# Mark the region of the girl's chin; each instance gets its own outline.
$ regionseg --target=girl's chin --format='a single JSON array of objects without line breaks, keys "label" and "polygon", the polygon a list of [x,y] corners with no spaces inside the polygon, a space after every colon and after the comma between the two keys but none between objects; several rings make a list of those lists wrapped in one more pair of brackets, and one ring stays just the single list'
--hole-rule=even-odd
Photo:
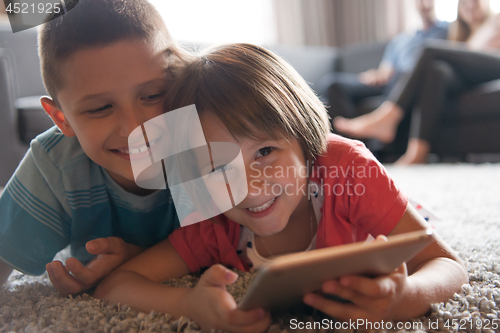
[{"label": "girl's chin", "polygon": [[285,226],[281,227],[283,228],[279,228],[267,229],[267,228],[263,230],[259,228],[250,228],[251,231],[255,234],[261,237],[267,237],[275,235],[279,233],[283,230]]}]

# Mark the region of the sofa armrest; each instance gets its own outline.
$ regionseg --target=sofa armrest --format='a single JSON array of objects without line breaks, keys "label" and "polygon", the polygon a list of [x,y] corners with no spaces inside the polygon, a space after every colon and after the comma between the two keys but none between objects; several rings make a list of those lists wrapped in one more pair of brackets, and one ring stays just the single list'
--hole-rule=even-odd
[{"label": "sofa armrest", "polygon": [[369,69],[378,67],[382,58],[387,42],[374,42],[370,43],[358,44],[341,48],[339,52],[339,65],[338,70],[351,73],[359,73]]},{"label": "sofa armrest", "polygon": [[29,146],[23,145],[19,139],[18,126],[18,120],[14,102],[18,93],[17,78],[15,70],[13,51],[0,48],[0,142],[2,143],[0,146],[0,186],[4,186],[15,170],[26,151]]}]

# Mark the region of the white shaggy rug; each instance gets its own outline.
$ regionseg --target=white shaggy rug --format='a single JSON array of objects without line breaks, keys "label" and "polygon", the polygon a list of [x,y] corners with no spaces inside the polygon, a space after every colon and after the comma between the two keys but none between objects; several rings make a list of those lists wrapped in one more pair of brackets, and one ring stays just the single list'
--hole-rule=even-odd
[{"label": "white shaggy rug", "polygon": [[[458,252],[468,267],[470,284],[464,285],[461,292],[444,304],[435,304],[431,313],[412,322],[398,323],[392,324],[394,329],[384,330],[390,332],[500,332],[500,164],[486,165],[433,165],[404,168],[388,167],[389,171],[404,190],[413,198],[426,204],[440,216],[442,221],[435,224],[436,231]],[[192,332],[199,332],[198,325],[185,317],[174,321],[168,314],[140,313],[126,306],[109,306],[87,295],[71,298],[60,297],[44,276],[35,278],[13,272],[8,284],[0,293],[0,332]],[[268,332],[294,332],[299,323],[313,325],[325,318],[318,314],[311,316],[298,314],[276,317]],[[252,277],[244,273],[230,290],[236,298],[240,297]],[[170,283],[190,287],[196,283],[196,277],[188,276]],[[316,331],[355,332],[352,328],[335,329],[335,324],[331,321],[332,330],[324,328]],[[292,317],[299,321],[291,324]]]}]

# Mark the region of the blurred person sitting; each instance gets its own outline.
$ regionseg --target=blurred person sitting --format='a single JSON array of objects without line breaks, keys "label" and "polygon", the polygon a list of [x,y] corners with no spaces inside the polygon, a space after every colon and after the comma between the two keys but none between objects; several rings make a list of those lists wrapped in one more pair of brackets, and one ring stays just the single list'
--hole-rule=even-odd
[{"label": "blurred person sitting", "polygon": [[448,23],[437,21],[434,8],[434,0],[416,0],[415,4],[423,23],[423,28],[412,35],[405,33],[399,34],[388,43],[379,67],[358,74],[339,72],[328,73],[320,82],[318,91],[320,95],[328,97],[329,112],[332,119],[339,115],[348,118],[359,116],[356,105],[363,98],[380,95],[388,96],[401,74],[412,70],[425,44],[427,39],[447,39]]},{"label": "blurred person sitting", "polygon": [[[445,45],[432,44],[425,47],[413,71],[398,81],[399,88],[392,93],[382,105],[371,113],[350,120],[339,116],[332,122],[337,131],[358,138],[374,138],[387,143],[394,140],[398,126],[405,115],[415,109],[410,128],[410,137],[406,151],[396,163],[402,165],[425,163],[431,148],[431,143],[439,129],[439,125],[445,114],[449,117],[454,118],[452,105],[464,90],[500,78],[500,15],[495,15],[491,12],[489,0],[459,0],[457,19],[450,27],[450,42]],[[461,110],[461,117],[472,118],[498,112],[497,107],[498,101],[483,99],[473,102],[474,108]],[[476,146],[486,144],[479,138],[471,138]]]}]

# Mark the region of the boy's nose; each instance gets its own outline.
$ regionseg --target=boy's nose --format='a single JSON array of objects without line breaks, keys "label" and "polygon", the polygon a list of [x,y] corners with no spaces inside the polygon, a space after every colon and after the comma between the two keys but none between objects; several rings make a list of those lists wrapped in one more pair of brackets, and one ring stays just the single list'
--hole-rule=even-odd
[{"label": "boy's nose", "polygon": [[138,109],[131,108],[127,111],[122,113],[121,117],[118,120],[118,124],[117,132],[118,130],[118,135],[124,137],[128,137],[132,131],[142,124],[148,120]]}]

